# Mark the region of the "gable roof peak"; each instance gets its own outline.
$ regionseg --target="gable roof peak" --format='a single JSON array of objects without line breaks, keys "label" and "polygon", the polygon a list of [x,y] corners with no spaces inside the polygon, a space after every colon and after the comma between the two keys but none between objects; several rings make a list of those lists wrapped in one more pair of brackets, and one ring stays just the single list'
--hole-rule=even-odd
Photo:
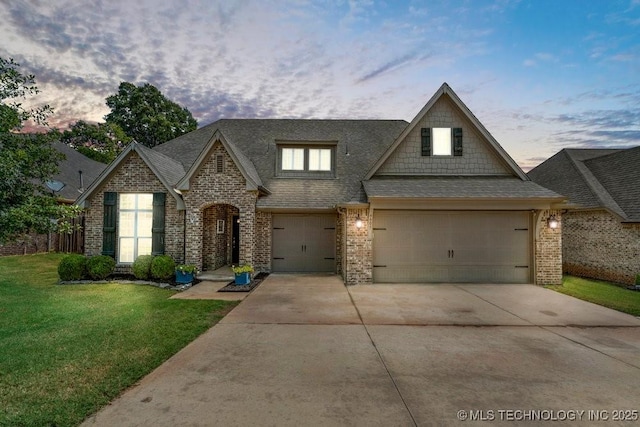
[{"label": "gable roof peak", "polygon": [[419,112],[405,129],[368,172],[364,179],[367,180],[371,178],[392,154],[396,149],[415,128],[419,126],[420,122],[440,99],[446,94],[456,106],[485,139],[514,175],[524,181],[530,180],[526,174],[509,155],[482,124],[466,105],[462,101],[448,84],[445,81]]}]

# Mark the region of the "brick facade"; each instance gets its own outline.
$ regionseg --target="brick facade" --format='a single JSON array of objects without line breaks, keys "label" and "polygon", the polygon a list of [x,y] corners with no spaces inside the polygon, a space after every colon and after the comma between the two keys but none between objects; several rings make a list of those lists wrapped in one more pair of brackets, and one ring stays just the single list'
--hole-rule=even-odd
[{"label": "brick facade", "polygon": [[[204,242],[204,232],[210,225],[204,223],[210,219],[204,214],[207,209],[215,205],[228,205],[238,209],[240,228],[240,263],[254,264],[254,256],[253,252],[256,227],[256,213],[255,206],[257,199],[257,191],[247,191],[244,177],[222,145],[219,141],[211,149],[207,159],[203,163],[191,179],[189,190],[182,193],[186,208],[186,263],[197,265],[201,270],[205,265]],[[223,172],[218,172],[216,166],[216,155],[223,155]]]},{"label": "brick facade", "polygon": [[[103,212],[104,192],[131,193],[147,193],[162,192],[167,193],[167,189],[135,151],[132,151],[113,173],[93,195],[88,201],[89,203],[85,218],[85,254],[91,256],[101,254],[103,241]],[[183,262],[183,228],[184,221],[183,212],[177,210],[175,201],[171,195],[167,194],[165,205],[165,253],[173,258],[179,263]],[[127,271],[128,267],[121,268],[117,271]],[[118,250],[116,245],[116,260]]]},{"label": "brick facade", "polygon": [[255,241],[254,260],[254,269],[257,271],[261,271],[270,272],[272,255],[271,251],[272,239],[272,212],[257,212],[256,215]]},{"label": "brick facade", "polygon": [[[369,220],[369,209],[347,209],[340,215],[341,220],[337,221],[341,224],[341,234],[344,233],[345,249],[346,256],[344,263],[343,279],[347,285],[362,284],[368,284],[372,283],[372,276],[373,270],[372,259],[372,241]],[[362,220],[363,224],[362,228],[357,228],[355,224],[358,217]]]},{"label": "brick facade", "polygon": [[604,280],[625,284],[634,284],[635,276],[640,273],[640,225],[634,224],[622,224],[618,218],[603,209],[594,211],[571,211],[563,215],[563,241],[562,245],[563,261],[563,269],[567,274]]},{"label": "brick facade", "polygon": [[[444,97],[439,99],[418,124],[381,167],[375,175],[501,175],[510,175],[511,171],[507,169],[499,156],[489,150],[486,140],[481,136],[473,125],[461,114],[450,100]],[[463,127],[463,156],[457,157],[447,157],[421,156],[421,128],[433,128],[436,127]]]},{"label": "brick facade", "polygon": [[[539,218],[534,231],[536,236],[535,243],[535,283],[539,285],[558,284],[562,284],[562,232],[563,224],[561,212],[556,210],[545,210],[537,217]],[[548,228],[547,221],[553,213],[560,222],[560,227],[556,229]]]}]

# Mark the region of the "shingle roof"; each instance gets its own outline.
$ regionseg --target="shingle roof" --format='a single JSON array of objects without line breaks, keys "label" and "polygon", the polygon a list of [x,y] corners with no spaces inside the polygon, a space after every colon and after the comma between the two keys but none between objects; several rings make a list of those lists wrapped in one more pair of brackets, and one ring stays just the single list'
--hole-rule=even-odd
[{"label": "shingle roof", "polygon": [[587,160],[584,162],[599,182],[622,210],[626,216],[626,220],[632,222],[640,222],[640,146]]},{"label": "shingle roof", "polygon": [[[360,182],[369,169],[408,124],[402,120],[306,120],[284,119],[223,119],[154,148],[154,150],[181,161],[186,170],[191,166],[217,130],[245,157],[238,156],[240,161],[250,162],[264,186],[272,193],[259,199],[257,206],[261,208],[297,208],[324,209],[349,200],[360,190]],[[337,179],[311,180],[275,177],[276,143],[285,142],[337,142],[336,171]],[[245,169],[249,170],[249,165],[245,165]]]},{"label": "shingle roof", "polygon": [[637,167],[640,157],[640,147],[628,149],[564,149],[529,172],[529,177],[537,183],[567,196],[572,204],[584,209],[604,208],[618,215],[625,221],[640,222],[640,172]]},{"label": "shingle roof", "polygon": [[560,200],[564,197],[531,181],[525,181],[516,177],[431,177],[409,178],[404,177],[387,179],[377,178],[362,182],[366,193],[369,197],[380,198],[411,198],[456,199],[460,198],[469,199],[529,199]]},{"label": "shingle roof", "polygon": [[[56,194],[66,200],[75,201],[82,193],[100,174],[108,165],[92,160],[71,147],[61,142],[55,142],[51,145],[58,151],[65,155],[65,160],[60,161],[58,165],[59,169],[59,173],[53,176],[52,179],[62,182],[66,185],[61,191]],[[81,187],[79,171],[82,171],[82,189]]]},{"label": "shingle roof", "polygon": [[144,153],[149,161],[169,184],[174,185],[185,175],[185,169],[181,163],[157,151],[155,151],[142,145],[138,145],[138,149]]}]

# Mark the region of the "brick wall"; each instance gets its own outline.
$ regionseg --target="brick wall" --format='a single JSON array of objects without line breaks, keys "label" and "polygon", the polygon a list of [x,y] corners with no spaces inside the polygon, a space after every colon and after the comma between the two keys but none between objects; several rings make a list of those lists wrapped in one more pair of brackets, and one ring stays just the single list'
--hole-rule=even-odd
[{"label": "brick wall", "polygon": [[[369,229],[368,209],[348,209],[340,215],[343,219],[338,221],[342,226],[342,231],[346,236],[345,248],[346,258],[344,264],[343,278],[347,285],[372,283],[372,241]],[[363,223],[362,228],[358,229],[355,224],[356,220],[359,215]]]},{"label": "brick wall", "polygon": [[[208,159],[204,161],[197,173],[192,177],[189,190],[182,193],[186,208],[186,253],[187,263],[197,265],[201,270],[204,264],[203,243],[203,237],[205,228],[203,214],[206,209],[214,205],[223,204],[230,205],[238,209],[240,224],[240,263],[254,264],[254,242],[256,217],[255,206],[257,198],[257,191],[247,191],[245,179],[228,154],[221,143],[217,142],[210,151]],[[216,173],[215,157],[219,154],[223,156],[224,165],[222,173]]]},{"label": "brick wall", "polygon": [[256,212],[255,244],[254,259],[254,268],[258,271],[271,272],[271,261],[272,255],[271,251],[272,233],[272,212]]},{"label": "brick wall", "polygon": [[603,209],[596,211],[573,211],[563,214],[563,269],[567,274],[604,280],[625,284],[633,284],[635,280],[635,275],[640,273],[640,225],[623,225],[618,218]]},{"label": "brick wall", "polygon": [[[183,263],[183,237],[184,221],[183,212],[177,210],[175,199],[168,193],[166,188],[148,167],[136,152],[132,151],[112,175],[94,194],[88,201],[89,205],[85,218],[85,254],[90,256],[102,254],[102,233],[104,192],[133,193],[147,193],[162,192],[167,193],[165,209],[165,254],[170,255],[178,263]],[[126,271],[128,268],[119,268],[119,271]],[[116,243],[116,260],[118,247]]]},{"label": "brick wall", "polygon": [[[564,226],[561,212],[554,210],[547,210],[542,212],[536,225],[535,262],[536,266],[535,277],[535,283],[539,285],[554,284],[562,284],[562,229]],[[560,227],[556,229],[550,229],[547,224],[547,219],[551,214],[555,214],[556,218],[560,221]]]},{"label": "brick wall", "polygon": [[[447,97],[441,97],[420,122],[397,148],[377,172],[376,175],[392,175],[403,174],[426,175],[465,175],[476,174],[487,175],[496,174],[501,175],[512,174],[505,166],[499,156],[493,153],[484,137],[477,133],[476,129]],[[463,155],[459,157],[438,157],[421,155],[421,128],[433,128],[436,127],[461,127],[463,131]]]}]

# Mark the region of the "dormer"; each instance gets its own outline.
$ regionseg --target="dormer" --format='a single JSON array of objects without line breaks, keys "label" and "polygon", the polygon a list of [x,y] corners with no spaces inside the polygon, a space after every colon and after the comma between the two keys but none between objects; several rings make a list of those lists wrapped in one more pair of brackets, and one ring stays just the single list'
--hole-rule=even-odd
[{"label": "dormer", "polygon": [[283,178],[331,179],[336,177],[336,153],[337,141],[286,141],[280,140],[275,142],[277,147],[276,166],[276,177]]}]

